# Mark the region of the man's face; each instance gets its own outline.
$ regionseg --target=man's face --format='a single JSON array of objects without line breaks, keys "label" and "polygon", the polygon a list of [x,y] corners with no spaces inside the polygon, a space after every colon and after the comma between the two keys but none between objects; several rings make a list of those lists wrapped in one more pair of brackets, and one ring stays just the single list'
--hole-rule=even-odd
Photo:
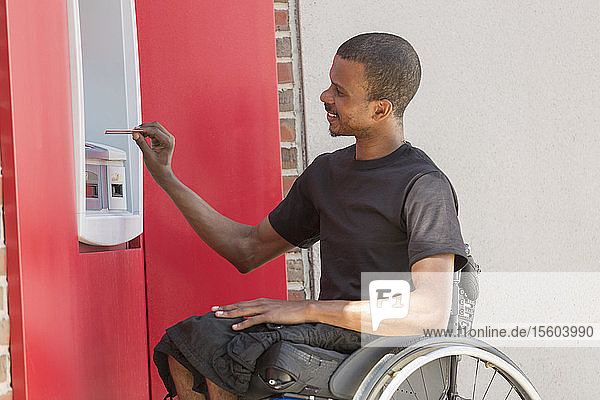
[{"label": "man's face", "polygon": [[320,99],[324,104],[327,112],[327,119],[329,123],[329,129],[331,136],[346,136],[365,137],[373,123],[372,114],[372,106],[368,99],[363,64],[357,62],[346,60],[336,55],[330,71],[331,86],[321,94]]}]

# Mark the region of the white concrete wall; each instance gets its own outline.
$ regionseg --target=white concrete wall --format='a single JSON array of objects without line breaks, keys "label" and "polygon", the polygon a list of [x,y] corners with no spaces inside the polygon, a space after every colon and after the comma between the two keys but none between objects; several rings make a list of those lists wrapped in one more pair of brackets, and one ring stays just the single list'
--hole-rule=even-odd
[{"label": "white concrete wall", "polygon": [[[385,31],[399,34],[411,42],[420,55],[423,71],[422,86],[405,114],[405,136],[412,144],[425,150],[450,177],[459,195],[463,233],[484,269],[490,271],[600,271],[600,138],[600,4],[597,0],[581,1],[499,1],[460,2],[379,0],[299,0],[299,8],[308,156],[311,161],[319,153],[350,144],[349,140],[329,137],[325,115],[319,95],[329,85],[328,72],[337,47],[350,36],[367,31]],[[510,348],[505,350],[524,368],[545,399],[588,399],[597,397],[596,380],[600,373],[600,348]],[[518,313],[519,308],[532,307],[553,308],[555,304],[552,295],[527,304],[510,305],[511,289],[498,282],[496,287],[486,287],[478,312]],[[571,300],[586,308],[588,296],[600,296],[597,292],[571,293]]]}]

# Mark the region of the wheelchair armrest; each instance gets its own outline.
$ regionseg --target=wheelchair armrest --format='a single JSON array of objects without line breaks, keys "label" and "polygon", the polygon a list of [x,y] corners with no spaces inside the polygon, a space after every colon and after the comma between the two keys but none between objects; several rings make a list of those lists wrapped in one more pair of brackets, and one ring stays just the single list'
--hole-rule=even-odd
[{"label": "wheelchair armrest", "polygon": [[353,353],[336,369],[329,382],[329,388],[332,394],[338,398],[347,399],[351,399],[359,387],[362,380],[366,375],[384,355],[389,353],[393,350],[399,348],[404,348],[422,339],[423,335],[414,335],[412,336],[381,336],[370,342]]}]

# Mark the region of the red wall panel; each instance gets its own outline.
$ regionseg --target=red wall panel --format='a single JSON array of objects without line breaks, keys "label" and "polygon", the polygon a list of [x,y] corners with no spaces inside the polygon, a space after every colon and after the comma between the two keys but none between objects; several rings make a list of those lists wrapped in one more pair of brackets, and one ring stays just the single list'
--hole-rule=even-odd
[{"label": "red wall panel", "polygon": [[[12,376],[15,399],[148,399],[148,353],[143,248],[80,255],[77,238],[74,193],[74,172],[66,0],[5,0],[0,5],[0,126],[11,327]],[[144,120],[160,120],[178,137],[174,168],[181,178],[226,215],[247,223],[257,223],[281,198],[274,35],[272,1],[234,4],[184,1],[171,4],[142,0],[137,3]],[[244,277],[199,241],[164,193],[145,176],[148,311],[150,347],[157,341],[165,327],[190,314],[205,312],[212,305],[256,297],[286,298],[285,268],[281,258]],[[163,391],[152,368],[154,390],[158,397]]]},{"label": "red wall panel", "polygon": [[12,373],[15,400],[148,398],[147,347],[143,249],[87,254],[79,254],[76,226],[73,146],[66,0],[6,0],[0,4],[0,141],[2,156],[11,331]]},{"label": "red wall panel", "polygon": [[[137,0],[137,9],[142,95],[142,114],[145,121],[159,120],[177,138],[173,168],[182,181],[195,190],[219,211],[233,219],[248,224],[257,224],[281,199],[281,172],[278,121],[273,3],[267,0],[238,2],[194,1],[163,2]],[[286,298],[286,285],[284,259],[280,258],[247,275],[241,275],[227,262],[200,241],[168,197],[146,173],[145,182],[145,238],[150,348],[156,343],[167,327],[188,316],[206,312],[213,305],[260,297]],[[161,399],[165,391],[153,366],[151,378],[154,399]]]}]

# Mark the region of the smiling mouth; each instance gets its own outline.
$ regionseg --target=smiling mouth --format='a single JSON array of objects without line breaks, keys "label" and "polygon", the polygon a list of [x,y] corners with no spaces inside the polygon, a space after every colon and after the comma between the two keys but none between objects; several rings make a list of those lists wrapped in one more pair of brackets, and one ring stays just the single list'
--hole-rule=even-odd
[{"label": "smiling mouth", "polygon": [[325,105],[325,110],[327,114],[327,118],[329,122],[330,121],[337,118],[338,116],[338,114],[334,112],[333,111],[326,103]]},{"label": "smiling mouth", "polygon": [[338,114],[334,112],[333,112],[332,108],[330,104],[324,102],[324,107],[327,114],[327,119],[330,123],[336,119],[338,118]]}]

